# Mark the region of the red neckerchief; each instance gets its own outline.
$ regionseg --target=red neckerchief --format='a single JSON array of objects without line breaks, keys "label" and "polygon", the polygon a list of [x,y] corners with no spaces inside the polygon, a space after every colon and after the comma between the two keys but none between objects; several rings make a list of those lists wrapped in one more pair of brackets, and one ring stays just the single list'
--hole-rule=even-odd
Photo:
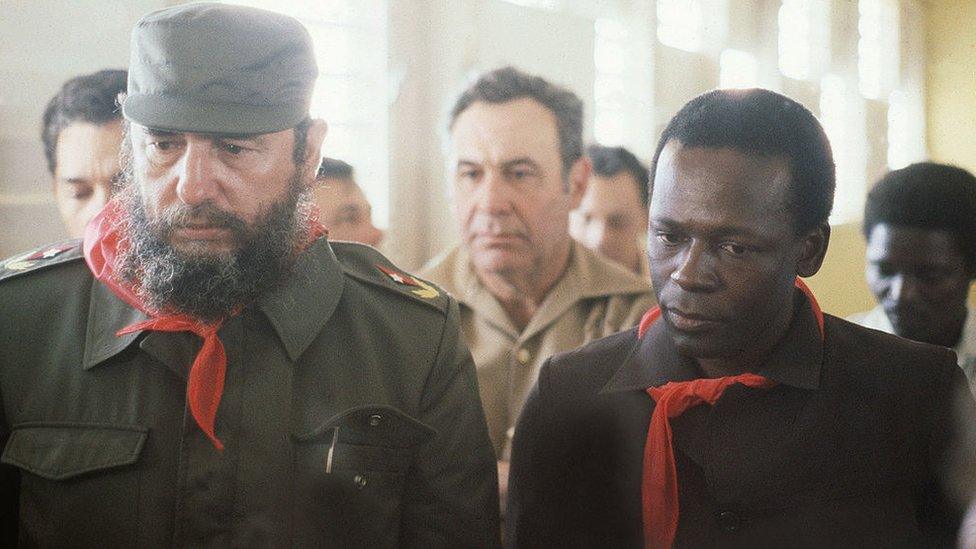
[{"label": "red neckerchief", "polygon": [[[677,417],[689,408],[703,403],[714,404],[721,396],[726,388],[734,384],[740,384],[756,388],[770,388],[776,383],[752,372],[739,375],[716,378],[703,378],[687,381],[667,383],[659,387],[649,387],[646,391],[656,403],[649,426],[644,451],[642,477],[642,518],[646,549],[670,548],[673,544],[677,529],[679,516],[678,486],[670,423],[670,418]],[[818,324],[822,341],[824,337],[824,321],[822,312],[813,294],[798,277],[794,284],[809,300]],[[643,316],[638,329],[638,338],[642,338],[648,329],[661,315],[659,307],[654,307]]]},{"label": "red neckerchief", "polygon": [[[207,325],[185,314],[162,313],[150,310],[144,305],[133,287],[116,276],[116,264],[120,245],[123,245],[118,222],[127,215],[118,198],[109,201],[87,226],[84,237],[83,250],[86,261],[94,276],[127,304],[149,316],[148,320],[125,327],[117,332],[117,336],[144,330],[167,332],[192,332],[203,339],[203,344],[192,364],[188,375],[187,398],[191,414],[198,426],[218,450],[223,450],[223,444],[215,435],[215,420],[223,390],[227,361],[224,347],[217,334],[226,318]],[[308,240],[301,249],[305,249],[326,233],[313,211],[308,228]]]}]

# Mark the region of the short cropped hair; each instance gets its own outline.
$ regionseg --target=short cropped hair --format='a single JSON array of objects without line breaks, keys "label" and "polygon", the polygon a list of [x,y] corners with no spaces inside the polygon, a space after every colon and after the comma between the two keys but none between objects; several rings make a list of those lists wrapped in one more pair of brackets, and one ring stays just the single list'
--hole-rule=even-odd
[{"label": "short cropped hair", "polygon": [[592,163],[594,175],[605,178],[611,178],[622,172],[629,174],[637,184],[642,204],[645,210],[648,206],[648,184],[649,174],[648,170],[633,153],[622,147],[609,147],[596,144],[587,147],[586,154]]},{"label": "short cropped hair", "polygon": [[659,157],[667,143],[674,140],[687,147],[728,148],[747,154],[768,157],[784,157],[788,160],[791,178],[788,184],[788,207],[793,215],[796,234],[800,235],[828,220],[833,203],[835,184],[835,165],[827,136],[815,116],[796,101],[777,93],[763,89],[733,90],[722,89],[711,91],[692,99],[673,117],[662,134],[653,158],[651,169],[651,188],[653,193],[653,179]]},{"label": "short cropped hair", "polygon": [[126,91],[127,79],[127,70],[109,69],[72,78],[63,84],[60,90],[49,102],[44,112],[41,135],[49,173],[54,174],[56,167],[57,142],[62,129],[75,122],[82,122],[100,125],[122,119],[121,110],[117,102],[118,95]]},{"label": "short cropped hair", "polygon": [[888,173],[879,180],[867,196],[862,229],[867,239],[875,225],[882,223],[907,226],[930,230],[944,230],[950,232],[971,268],[976,267],[976,177],[964,169],[949,165],[922,161]]},{"label": "short cropped hair", "polygon": [[317,179],[352,179],[354,175],[354,170],[352,166],[344,161],[332,158],[324,157],[319,165],[316,176]]},{"label": "short cropped hair", "polygon": [[505,103],[522,98],[531,98],[552,112],[556,120],[561,161],[565,177],[574,163],[583,156],[583,104],[579,97],[569,90],[549,82],[541,77],[528,74],[509,66],[483,74],[461,94],[451,110],[449,128],[452,129],[458,117],[473,104],[480,101],[495,104]]}]

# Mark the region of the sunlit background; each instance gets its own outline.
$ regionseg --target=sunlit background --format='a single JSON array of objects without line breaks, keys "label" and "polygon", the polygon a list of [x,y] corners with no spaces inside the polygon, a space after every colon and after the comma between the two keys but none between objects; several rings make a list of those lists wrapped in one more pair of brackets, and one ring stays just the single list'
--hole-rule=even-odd
[{"label": "sunlit background", "polygon": [[[927,140],[959,140],[933,131],[932,113],[951,119],[933,103],[932,74],[943,76],[934,92],[951,99],[953,78],[976,80],[971,36],[976,23],[976,2],[953,0],[241,0],[237,2],[287,13],[303,21],[314,39],[320,70],[311,113],[329,122],[324,154],[350,162],[373,205],[377,224],[389,231],[384,251],[411,270],[456,241],[443,155],[447,109],[468,80],[479,72],[509,63],[572,88],[585,101],[587,141],[628,147],[647,162],[659,134],[673,113],[691,97],[714,87],[766,87],[796,98],[821,118],[833,145],[838,168],[838,191],[834,213],[837,277],[860,277],[860,263],[846,264],[860,254],[856,228],[868,186],[884,172],[930,156],[933,150],[960,150]],[[64,237],[54,208],[38,133],[42,108],[64,80],[79,73],[126,65],[129,29],[144,12],[183,2],[169,0],[86,0],[69,3],[51,0],[0,1],[0,113],[0,257]],[[976,152],[939,159],[973,167]],[[945,49],[956,43],[971,45],[947,61]]]}]

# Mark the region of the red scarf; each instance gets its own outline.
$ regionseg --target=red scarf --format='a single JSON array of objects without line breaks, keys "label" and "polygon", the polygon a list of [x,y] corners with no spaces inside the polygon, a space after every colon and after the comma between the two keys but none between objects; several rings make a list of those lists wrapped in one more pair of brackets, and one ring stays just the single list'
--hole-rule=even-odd
[{"label": "red scarf", "polygon": [[[721,396],[726,388],[736,383],[755,388],[770,388],[776,383],[752,372],[739,375],[716,378],[702,378],[689,381],[667,383],[660,387],[649,387],[646,391],[656,403],[649,426],[644,450],[642,480],[642,518],[646,549],[670,548],[673,544],[678,525],[679,513],[678,483],[674,455],[670,418],[677,417],[690,408],[703,403],[714,404]],[[815,315],[822,340],[824,336],[824,319],[820,308],[812,293],[798,277],[794,285],[807,296]],[[654,307],[646,313],[639,324],[638,337],[642,338],[648,329],[661,315],[659,307]]]},{"label": "red scarf", "polygon": [[[187,315],[149,310],[138,296],[135,288],[119,278],[116,271],[120,248],[126,244],[119,229],[119,223],[127,214],[118,197],[109,201],[99,214],[87,225],[83,245],[85,259],[94,276],[124,302],[147,315],[151,319],[125,327],[117,332],[117,336],[144,330],[167,332],[192,332],[203,339],[203,344],[192,364],[188,375],[187,398],[191,414],[198,426],[218,450],[223,450],[223,444],[215,435],[215,421],[223,390],[227,363],[225,349],[217,334],[226,319],[222,319],[210,324],[206,324]],[[313,211],[308,224],[308,240],[300,250],[305,249],[326,233]]]}]

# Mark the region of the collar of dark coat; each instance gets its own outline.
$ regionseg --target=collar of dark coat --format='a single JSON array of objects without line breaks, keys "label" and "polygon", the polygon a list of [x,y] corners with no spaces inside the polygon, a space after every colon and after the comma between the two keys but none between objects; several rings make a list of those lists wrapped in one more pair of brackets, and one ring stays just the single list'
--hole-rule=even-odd
[{"label": "collar of dark coat", "polygon": [[[325,238],[321,238],[297,258],[292,274],[282,286],[259,299],[254,307],[263,312],[276,332],[290,359],[295,362],[308,347],[335,310],[341,297],[344,279],[340,264]],[[117,331],[134,323],[147,319],[146,315],[128,306],[98,280],[93,280],[83,362],[83,367],[88,370],[124,350],[136,340],[142,331],[117,337]]]},{"label": "collar of dark coat", "polygon": [[[794,318],[785,336],[771,351],[767,359],[755,372],[779,383],[803,389],[813,390],[819,387],[824,351],[824,345],[814,313],[808,300],[800,291],[796,289]],[[700,372],[693,360],[680,356],[668,333],[664,322],[655,322],[641,340],[635,341],[632,351],[600,392],[610,393],[645,389],[652,386],[660,386],[671,381],[685,381],[700,378]]]}]

